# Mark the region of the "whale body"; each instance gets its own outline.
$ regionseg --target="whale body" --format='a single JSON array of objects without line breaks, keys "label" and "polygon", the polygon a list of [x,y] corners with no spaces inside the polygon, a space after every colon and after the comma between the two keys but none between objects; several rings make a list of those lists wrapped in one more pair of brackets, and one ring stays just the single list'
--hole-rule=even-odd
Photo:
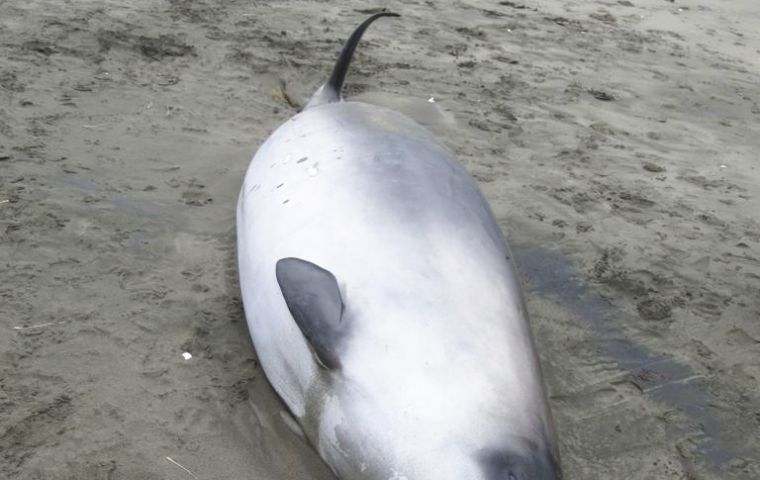
[{"label": "whale body", "polygon": [[240,285],[249,331],[265,374],[316,450],[340,479],[407,480],[557,480],[561,476],[550,411],[511,253],[488,205],[474,180],[456,159],[431,133],[404,115],[383,107],[343,100],[339,94],[352,52],[366,27],[377,18],[392,14],[380,13],[367,19],[347,42],[330,80],[318,90],[304,110],[283,123],[258,149],[246,172],[236,211]]}]

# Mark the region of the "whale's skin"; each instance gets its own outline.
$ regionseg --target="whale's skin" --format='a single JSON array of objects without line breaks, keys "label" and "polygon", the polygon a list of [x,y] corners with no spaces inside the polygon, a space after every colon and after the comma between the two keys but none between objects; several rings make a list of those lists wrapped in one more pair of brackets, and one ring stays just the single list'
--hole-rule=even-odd
[{"label": "whale's skin", "polygon": [[[476,183],[450,151],[422,126],[394,111],[374,105],[343,101],[310,107],[285,122],[258,149],[246,172],[237,207],[237,229],[240,284],[249,331],[265,374],[320,455],[341,479],[474,480],[560,479],[553,429],[541,374],[511,254],[500,228]],[[339,348],[340,368],[322,366],[288,309],[274,272],[277,260],[290,257],[308,260],[335,275],[345,306],[346,335]]]}]

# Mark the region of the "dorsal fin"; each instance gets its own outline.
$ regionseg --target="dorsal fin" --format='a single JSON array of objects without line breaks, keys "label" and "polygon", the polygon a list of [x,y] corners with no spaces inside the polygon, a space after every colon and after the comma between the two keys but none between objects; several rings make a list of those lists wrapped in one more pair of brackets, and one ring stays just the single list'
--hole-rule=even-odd
[{"label": "dorsal fin", "polygon": [[337,102],[341,100],[341,92],[352,57],[357,46],[362,36],[368,27],[377,19],[381,17],[399,17],[399,14],[388,12],[379,12],[369,17],[360,25],[355,30],[346,42],[340,55],[327,82],[316,91],[304,108],[304,109],[314,106],[329,103]]},{"label": "dorsal fin", "polygon": [[323,366],[333,369],[341,367],[338,354],[347,330],[347,325],[343,318],[344,306],[337,280],[333,274],[313,263],[297,258],[290,257],[281,259],[276,263],[276,278],[288,308],[296,323],[311,346],[318,360]]}]

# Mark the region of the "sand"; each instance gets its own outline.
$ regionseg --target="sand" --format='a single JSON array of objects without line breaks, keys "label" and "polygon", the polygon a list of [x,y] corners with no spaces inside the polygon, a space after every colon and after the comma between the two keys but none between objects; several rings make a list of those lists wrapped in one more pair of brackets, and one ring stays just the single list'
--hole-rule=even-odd
[{"label": "sand", "polygon": [[[560,436],[562,460],[568,479],[760,479],[760,224],[760,173],[756,164],[760,147],[760,8],[755,0],[686,2],[658,0],[582,1],[519,0],[512,2],[385,2],[404,18],[378,21],[363,40],[349,75],[348,95],[398,106],[433,128],[480,182],[515,250]],[[330,479],[331,473],[291,427],[258,364],[244,322],[236,276],[234,208],[244,169],[256,148],[324,80],[345,36],[371,11],[364,3],[144,0],[77,1],[27,0],[0,4],[0,479]]]}]

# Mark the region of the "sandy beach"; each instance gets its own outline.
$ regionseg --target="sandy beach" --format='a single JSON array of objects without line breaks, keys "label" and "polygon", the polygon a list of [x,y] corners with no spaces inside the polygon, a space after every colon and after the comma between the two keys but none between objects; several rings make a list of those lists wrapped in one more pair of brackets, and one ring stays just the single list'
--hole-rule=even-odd
[{"label": "sandy beach", "polygon": [[[453,1],[390,1],[379,5],[403,15],[375,23],[361,43],[348,76],[346,97],[393,106],[430,127],[478,180],[514,250],[557,425],[565,479],[723,480],[760,478],[760,29],[760,6],[756,1],[580,0]],[[235,251],[235,206],[244,171],[258,145],[297,109],[325,79],[346,37],[373,9],[363,2],[200,0],[29,1],[0,3],[0,479],[107,480],[332,479],[332,473],[294,430],[258,364],[247,330],[238,288]]]}]

